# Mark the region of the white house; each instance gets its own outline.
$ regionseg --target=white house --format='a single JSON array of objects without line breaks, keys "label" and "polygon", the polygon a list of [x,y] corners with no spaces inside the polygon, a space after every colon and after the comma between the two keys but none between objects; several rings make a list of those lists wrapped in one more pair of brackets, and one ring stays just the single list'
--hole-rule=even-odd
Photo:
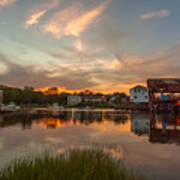
[{"label": "white house", "polygon": [[1,111],[13,112],[18,111],[22,108],[21,107],[16,105],[14,102],[9,103],[11,104],[5,105],[3,104],[1,107]]},{"label": "white house", "polygon": [[77,105],[82,102],[82,100],[81,96],[77,95],[69,95],[67,98],[67,103],[70,107],[71,106]]},{"label": "white house", "polygon": [[149,100],[148,95],[148,89],[145,87],[141,86],[137,86],[131,89],[130,90],[130,101],[136,103],[148,103]]}]

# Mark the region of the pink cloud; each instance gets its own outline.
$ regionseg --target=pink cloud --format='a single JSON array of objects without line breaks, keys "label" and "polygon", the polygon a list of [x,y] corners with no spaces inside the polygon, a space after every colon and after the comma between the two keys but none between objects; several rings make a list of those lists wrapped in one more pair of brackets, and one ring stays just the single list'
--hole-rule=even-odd
[{"label": "pink cloud", "polygon": [[0,0],[0,6],[7,6],[17,1],[18,0]]},{"label": "pink cloud", "polygon": [[47,0],[46,2],[33,6],[30,11],[32,12],[30,14],[26,21],[26,28],[27,28],[35,24],[38,24],[39,23],[39,19],[43,16],[49,11],[58,7],[59,7],[60,3],[60,0]]},{"label": "pink cloud", "polygon": [[40,19],[41,15],[42,17],[46,12],[46,10],[42,10],[42,11],[35,13],[26,21],[26,27],[32,26],[33,24],[37,24],[39,19]]},{"label": "pink cloud", "polygon": [[143,14],[139,17],[142,19],[148,19],[157,18],[161,18],[169,16],[170,12],[169,10],[159,10],[161,11],[156,11],[145,13],[147,14]]},{"label": "pink cloud", "polygon": [[54,35],[55,37],[59,38],[63,36],[73,35],[74,36],[79,36],[81,32],[82,32],[87,29],[89,25],[93,23],[96,18],[107,8],[108,3],[109,2],[105,1],[98,6],[93,9],[86,11],[88,10],[85,11],[81,9],[81,5],[78,3],[71,5],[73,6],[67,7],[67,8],[56,13],[48,23],[43,27],[43,31],[46,33],[50,33]]}]

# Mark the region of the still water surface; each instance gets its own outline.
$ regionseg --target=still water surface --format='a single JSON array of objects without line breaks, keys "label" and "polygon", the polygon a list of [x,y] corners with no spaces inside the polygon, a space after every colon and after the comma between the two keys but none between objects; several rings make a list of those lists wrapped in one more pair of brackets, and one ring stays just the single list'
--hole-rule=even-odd
[{"label": "still water surface", "polygon": [[131,168],[145,175],[150,179],[162,179],[166,180],[171,179],[176,180],[180,179],[180,121],[178,115],[166,114],[151,116],[153,115],[147,113],[125,114],[118,111],[97,110],[92,111],[71,110],[73,111],[62,111],[53,115],[0,115],[0,167],[2,167],[16,157],[20,157],[26,154],[50,150],[54,150],[58,152],[62,152],[68,148],[82,148],[101,147],[107,149],[115,158],[120,159]]}]

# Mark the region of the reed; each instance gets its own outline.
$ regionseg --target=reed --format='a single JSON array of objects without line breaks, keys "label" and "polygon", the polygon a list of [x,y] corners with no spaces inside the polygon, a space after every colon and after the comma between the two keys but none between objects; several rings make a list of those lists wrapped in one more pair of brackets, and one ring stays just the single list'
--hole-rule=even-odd
[{"label": "reed", "polygon": [[15,160],[8,166],[0,170],[0,180],[139,180],[144,179],[137,175],[131,173],[122,165],[115,160],[109,155],[105,154],[103,151],[97,150],[86,150],[82,151],[78,150],[74,150],[72,151],[68,151],[63,154],[53,155],[46,153],[36,156],[30,156],[20,159]]}]

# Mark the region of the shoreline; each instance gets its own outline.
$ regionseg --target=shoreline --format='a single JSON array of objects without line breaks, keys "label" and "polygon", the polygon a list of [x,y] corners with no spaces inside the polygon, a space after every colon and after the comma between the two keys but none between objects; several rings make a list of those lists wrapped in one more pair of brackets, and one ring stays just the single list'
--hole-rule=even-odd
[{"label": "shoreline", "polygon": [[108,112],[109,111],[114,111],[124,113],[134,113],[143,112],[141,113],[146,112],[146,113],[151,111],[148,110],[146,109],[131,109],[127,108],[129,109],[123,108],[78,108],[76,107],[72,108],[68,107],[62,108],[54,108],[50,107],[48,108],[28,108],[19,110],[9,111],[0,111],[0,114],[26,114],[24,113],[31,114],[47,114],[56,113],[64,111],[80,111],[89,112],[87,111],[92,112],[96,112],[104,110]]}]

